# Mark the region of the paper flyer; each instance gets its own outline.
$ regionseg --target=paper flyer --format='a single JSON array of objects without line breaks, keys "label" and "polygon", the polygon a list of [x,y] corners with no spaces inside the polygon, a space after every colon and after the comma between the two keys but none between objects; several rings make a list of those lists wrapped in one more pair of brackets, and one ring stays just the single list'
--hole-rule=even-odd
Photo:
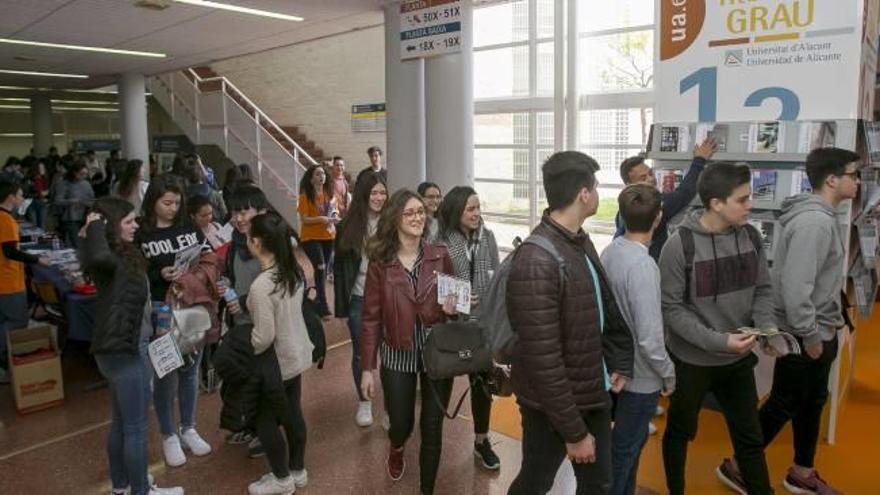
[{"label": "paper flyer", "polygon": [[778,172],[774,170],[754,170],[752,173],[752,189],[753,201],[770,202],[775,201],[778,176]]},{"label": "paper flyer", "polygon": [[456,309],[459,313],[466,314],[470,314],[470,303],[471,285],[469,281],[461,279],[441,273],[437,275],[438,293],[438,304],[444,304],[449,294],[454,294],[456,297]]},{"label": "paper flyer", "polygon": [[749,133],[749,151],[756,153],[777,153],[782,151],[781,143],[785,142],[783,128],[779,122],[765,122],[763,123],[755,123],[750,126]]},{"label": "paper flyer", "polygon": [[178,273],[185,273],[198,262],[204,246],[203,244],[195,244],[180,251],[175,255],[174,268]]},{"label": "paper flyer", "polygon": [[172,371],[183,366],[183,359],[175,341],[171,333],[167,333],[151,342],[148,347],[148,352],[152,365],[160,379]]}]

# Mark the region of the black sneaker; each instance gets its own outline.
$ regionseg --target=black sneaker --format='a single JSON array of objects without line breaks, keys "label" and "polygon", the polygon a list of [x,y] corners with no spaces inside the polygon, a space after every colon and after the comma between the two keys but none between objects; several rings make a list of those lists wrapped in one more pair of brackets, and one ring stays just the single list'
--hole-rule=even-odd
[{"label": "black sneaker", "polygon": [[474,444],[474,454],[476,458],[480,459],[483,467],[489,470],[496,470],[500,469],[500,460],[493,450],[489,441],[488,437],[478,444]]},{"label": "black sneaker", "polygon": [[248,457],[253,458],[257,458],[262,457],[266,455],[265,451],[259,439],[254,437],[250,442],[248,446]]},{"label": "black sneaker", "polygon": [[250,431],[246,430],[241,431],[228,434],[225,440],[227,444],[234,445],[250,443],[254,439],[254,435]]},{"label": "black sneaker", "polygon": [[745,482],[741,474],[730,458],[725,458],[722,462],[716,469],[716,475],[719,480],[731,490],[741,495],[747,495]]}]

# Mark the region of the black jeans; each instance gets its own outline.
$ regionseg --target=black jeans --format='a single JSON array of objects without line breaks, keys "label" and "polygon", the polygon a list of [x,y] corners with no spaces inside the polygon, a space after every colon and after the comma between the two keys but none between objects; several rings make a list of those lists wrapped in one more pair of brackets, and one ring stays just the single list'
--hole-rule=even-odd
[{"label": "black jeans", "polygon": [[[284,382],[286,409],[284,416],[279,416],[273,412],[264,411],[259,414],[256,421],[256,431],[259,439],[266,453],[269,464],[274,475],[279,478],[285,478],[290,474],[290,470],[304,470],[304,457],[306,442],[306,426],[301,405],[301,392],[302,388],[301,375]],[[284,428],[287,445],[279,430],[279,424]]]},{"label": "black jeans", "polygon": [[421,407],[419,423],[421,440],[419,457],[421,494],[432,494],[441,456],[443,423],[445,418],[444,412],[438,405],[433,392],[435,389],[445,409],[448,404],[452,387],[452,379],[438,380],[430,380],[425,373],[413,373],[392,371],[383,366],[380,370],[383,391],[390,422],[389,436],[391,447],[396,449],[404,446],[414,428],[417,380],[421,380]]},{"label": "black jeans", "polygon": [[751,495],[772,494],[757,408],[757,395],[753,369],[757,361],[757,356],[750,354],[734,363],[723,366],[711,367],[697,366],[680,361],[673,356],[677,382],[675,391],[671,397],[666,428],[662,447],[667,486],[671,495],[681,495],[685,493],[685,471],[688,443],[694,439],[697,433],[698,417],[705,395],[711,391],[717,398],[726,421],[734,448],[735,457],[746,483],[747,492]]},{"label": "black jeans", "polygon": [[[538,495],[547,493],[552,487],[559,467],[567,455],[565,441],[555,430],[544,412],[520,404],[523,434],[522,447],[522,463],[520,472],[509,488],[508,495]],[[589,432],[595,437],[596,462],[572,464],[577,483],[576,495],[608,494],[611,486],[611,414],[609,408],[581,412]]]},{"label": "black jeans", "polygon": [[329,266],[333,251],[333,240],[311,240],[302,242],[303,249],[310,261],[314,270],[315,286],[318,294],[317,297],[318,309],[322,317],[330,314],[326,294],[325,283],[327,270]]},{"label": "black jeans", "polygon": [[759,414],[765,446],[772,442],[775,437],[788,421],[792,422],[794,446],[794,463],[799,466],[813,468],[820,429],[822,412],[828,396],[828,381],[832,364],[836,358],[838,349],[837,338],[824,342],[822,356],[815,360],[806,355],[790,355],[777,359],[775,363],[773,384],[770,396],[760,410]]},{"label": "black jeans", "polygon": [[488,433],[491,412],[492,400],[492,396],[487,392],[485,384],[488,374],[473,374],[468,376],[471,387],[470,392],[471,396],[470,400],[474,426],[474,433],[477,435]]}]

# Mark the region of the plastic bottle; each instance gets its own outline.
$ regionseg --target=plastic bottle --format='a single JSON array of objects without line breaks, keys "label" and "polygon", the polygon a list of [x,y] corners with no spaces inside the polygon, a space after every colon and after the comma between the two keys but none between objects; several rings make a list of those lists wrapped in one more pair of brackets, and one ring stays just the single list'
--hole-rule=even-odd
[{"label": "plastic bottle", "polygon": [[157,318],[157,331],[163,334],[169,332],[171,329],[171,322],[172,316],[171,309],[167,304],[161,306],[158,311]]},{"label": "plastic bottle", "polygon": [[52,249],[53,251],[57,251],[61,249],[60,239],[56,236],[52,236]]},{"label": "plastic bottle", "polygon": [[231,287],[227,287],[223,297],[226,302],[229,303],[238,299],[238,295],[235,290]]}]

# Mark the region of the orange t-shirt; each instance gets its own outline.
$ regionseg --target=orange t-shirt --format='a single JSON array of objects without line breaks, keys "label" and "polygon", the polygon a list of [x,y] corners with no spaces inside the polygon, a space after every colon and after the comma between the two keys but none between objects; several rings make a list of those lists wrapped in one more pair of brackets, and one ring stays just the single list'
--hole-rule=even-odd
[{"label": "orange t-shirt", "polygon": [[[298,211],[301,217],[307,217],[330,216],[332,212],[336,210],[335,205],[335,199],[327,203],[324,199],[324,193],[317,194],[315,203],[310,202],[305,194],[300,194],[298,200]],[[307,224],[302,221],[301,226],[300,237],[301,241],[322,240],[333,240],[335,237],[335,226],[326,224],[317,223]]]},{"label": "orange t-shirt", "polygon": [[[0,294],[4,295],[25,292],[25,275],[24,264],[20,262],[7,259],[0,248]],[[20,239],[18,224],[11,214],[0,208],[0,244],[10,242],[14,242],[18,243]]]}]

